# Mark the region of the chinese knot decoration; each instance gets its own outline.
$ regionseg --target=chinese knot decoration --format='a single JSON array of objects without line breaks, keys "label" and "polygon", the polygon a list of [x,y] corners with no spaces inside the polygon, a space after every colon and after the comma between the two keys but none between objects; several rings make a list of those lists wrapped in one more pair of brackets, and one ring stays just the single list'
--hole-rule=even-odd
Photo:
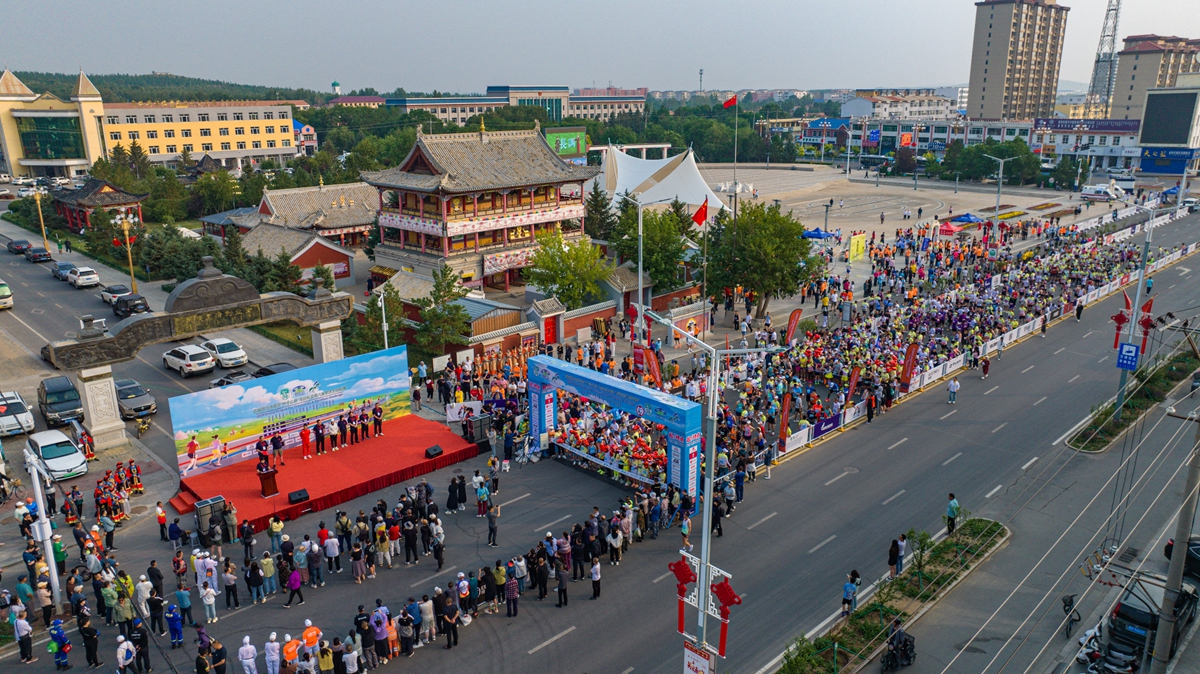
[{"label": "chinese knot decoration", "polygon": [[728,622],[731,606],[742,604],[742,598],[733,591],[728,578],[724,578],[720,583],[715,583],[710,586],[713,593],[720,602],[721,629],[718,653],[720,657],[725,658],[727,638]]},{"label": "chinese knot decoration", "polygon": [[696,581],[697,577],[690,565],[682,556],[680,560],[673,562],[668,565],[669,570],[674,574],[677,580],[676,588],[678,595],[678,631],[682,634],[685,628],[685,617],[684,598],[687,592],[687,585]]},{"label": "chinese knot decoration", "polygon": [[1119,344],[1120,334],[1125,324],[1130,320],[1124,311],[1121,311],[1110,317],[1116,324],[1116,329],[1114,339],[1114,349],[1118,348]]}]

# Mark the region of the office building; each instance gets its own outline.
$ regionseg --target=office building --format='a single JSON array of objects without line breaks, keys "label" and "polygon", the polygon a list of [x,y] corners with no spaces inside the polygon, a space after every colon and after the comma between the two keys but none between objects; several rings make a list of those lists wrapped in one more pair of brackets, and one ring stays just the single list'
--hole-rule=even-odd
[{"label": "office building", "polygon": [[1154,88],[1164,88],[1176,86],[1177,75],[1200,72],[1200,40],[1169,36],[1147,35],[1137,35],[1124,38],[1124,48],[1119,52],[1113,99],[1109,113],[1112,118],[1141,120],[1147,91]]},{"label": "office building", "polygon": [[445,122],[463,125],[473,116],[493,111],[500,107],[523,106],[539,107],[545,110],[549,121],[558,122],[566,118],[606,120],[620,114],[643,114],[646,95],[616,91],[594,95],[572,94],[567,86],[506,85],[502,86],[489,86],[483,96],[456,96],[433,98],[398,98],[386,99],[386,105],[400,107],[404,113],[423,110]]},{"label": "office building", "polygon": [[228,170],[271,160],[282,166],[297,155],[291,105],[272,101],[236,101],[182,102],[136,102],[107,104],[103,118],[103,137],[106,153],[119,144],[127,149],[135,141],[144,149],[152,162],[174,167],[185,150],[195,161],[207,154]]},{"label": "office building", "polygon": [[49,93],[35,94],[9,70],[5,69],[0,76],[0,171],[11,175],[32,177],[49,176],[72,177],[86,174],[94,162],[104,155],[102,124],[105,108],[99,92],[81,71],[70,97],[65,101]]},{"label": "office building", "polygon": [[873,93],[862,94],[851,100],[841,104],[840,113],[841,117],[865,117],[889,119],[939,118],[948,118],[958,115],[958,109],[955,101],[945,97],[931,94],[905,94],[899,95],[877,94]]},{"label": "office building", "polygon": [[969,87],[939,87],[932,90],[933,95],[945,97],[954,101],[955,110],[967,110],[969,102]]},{"label": "office building", "polygon": [[975,119],[1018,120],[1052,116],[1053,112],[1068,8],[1058,4],[1055,0],[984,0],[975,4],[977,8],[970,75],[968,117]]}]

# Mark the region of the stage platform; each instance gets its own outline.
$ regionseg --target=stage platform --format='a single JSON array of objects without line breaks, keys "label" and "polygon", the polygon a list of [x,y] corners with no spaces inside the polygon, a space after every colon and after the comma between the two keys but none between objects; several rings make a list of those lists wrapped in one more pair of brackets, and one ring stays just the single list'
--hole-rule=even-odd
[{"label": "stage platform", "polygon": [[[236,507],[238,520],[248,519],[257,532],[264,530],[271,516],[278,515],[287,522],[309,512],[323,510],[378,490],[407,481],[478,455],[478,447],[450,431],[446,426],[410,414],[384,423],[384,434],[337,451],[303,460],[299,447],[284,450],[284,464],[277,473],[278,494],[269,498],[262,498],[254,461],[242,461],[220,469],[185,477],[181,480],[179,494],[169,502],[181,514],[192,512],[197,501],[220,495]],[[291,506],[287,494],[301,489],[308,490],[309,500]],[[432,445],[441,445],[444,454],[434,459],[425,459],[425,450]],[[185,528],[193,528],[189,521]]]}]

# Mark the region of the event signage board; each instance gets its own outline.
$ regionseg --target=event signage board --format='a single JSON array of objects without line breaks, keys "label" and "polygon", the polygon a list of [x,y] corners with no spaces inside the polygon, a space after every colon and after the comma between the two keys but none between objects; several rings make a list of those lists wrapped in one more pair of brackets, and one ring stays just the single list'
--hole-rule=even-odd
[{"label": "event signage board", "polygon": [[684,640],[684,674],[715,674],[715,661],[717,656],[698,646],[693,645],[690,641]]},{"label": "event signage board", "polygon": [[622,380],[554,358],[538,355],[527,360],[531,391],[536,385],[542,392],[542,417],[537,428],[539,433],[548,431],[556,423],[557,391],[561,390],[647,420],[663,425],[668,442],[668,481],[695,495],[698,487],[698,455],[702,433],[702,417],[700,404],[667,393]]},{"label": "event signage board", "polygon": [[841,418],[840,414],[824,419],[819,420],[812,426],[812,439],[816,439],[837,428],[840,426]]},{"label": "event signage board", "polygon": [[[173,397],[168,400],[179,469],[184,476],[256,458],[254,447],[260,438],[269,439],[278,433],[286,448],[300,445],[300,428],[337,418],[348,410],[371,412],[376,404],[381,405],[385,421],[410,414],[410,380],[407,347],[402,345],[390,349],[316,365],[226,386]],[[213,465],[219,455],[221,463]]]},{"label": "event signage board", "polygon": [[587,152],[586,127],[561,127],[559,128],[549,128],[545,130],[545,141],[560,158],[574,158],[586,156]]}]

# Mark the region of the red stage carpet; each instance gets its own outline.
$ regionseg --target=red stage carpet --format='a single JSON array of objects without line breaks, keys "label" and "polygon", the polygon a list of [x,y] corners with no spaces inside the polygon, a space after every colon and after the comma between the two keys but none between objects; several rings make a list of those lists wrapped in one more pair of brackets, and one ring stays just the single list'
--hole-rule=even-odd
[{"label": "red stage carpet", "polygon": [[[247,518],[258,532],[264,530],[271,516],[277,514],[284,520],[294,519],[307,512],[323,510],[361,496],[420,476],[478,455],[478,447],[448,430],[446,426],[410,414],[384,423],[384,436],[358,443],[342,450],[302,460],[300,447],[284,450],[284,464],[277,473],[278,494],[270,498],[262,498],[254,460],[241,461],[224,468],[184,478],[181,482],[180,492],[170,504],[181,513],[193,512],[195,502],[218,495],[233,503],[239,520]],[[308,489],[309,500],[292,506],[288,502],[288,493],[301,489]],[[435,459],[425,459],[425,450],[432,445],[440,445],[445,452]]]}]

